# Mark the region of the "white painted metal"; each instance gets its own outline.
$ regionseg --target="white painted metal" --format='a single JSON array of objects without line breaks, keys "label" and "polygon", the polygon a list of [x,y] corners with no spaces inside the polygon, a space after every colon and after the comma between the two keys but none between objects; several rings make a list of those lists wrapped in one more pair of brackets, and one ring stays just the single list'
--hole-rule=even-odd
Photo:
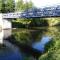
[{"label": "white painted metal", "polygon": [[12,28],[12,26],[11,22],[6,19],[3,19],[3,29],[7,29]]},{"label": "white painted metal", "polygon": [[3,27],[3,19],[2,21],[3,17],[2,19],[2,14],[0,14],[0,44],[4,43],[3,42],[3,37],[4,33],[3,35],[3,29],[2,31]]}]

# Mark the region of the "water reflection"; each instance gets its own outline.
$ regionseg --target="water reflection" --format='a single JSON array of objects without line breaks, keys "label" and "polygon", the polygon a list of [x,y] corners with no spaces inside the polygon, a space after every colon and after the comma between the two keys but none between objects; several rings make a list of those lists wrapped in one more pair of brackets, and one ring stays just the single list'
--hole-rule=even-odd
[{"label": "water reflection", "polygon": [[[30,46],[32,48],[37,50],[38,51],[43,52],[44,50],[45,43],[46,44],[51,40],[51,36],[49,36],[45,34],[47,31],[45,28],[44,29],[34,30],[25,30],[27,29],[23,30],[18,30],[17,32],[13,32],[13,35],[15,39],[15,41],[21,43],[19,44],[24,44]],[[45,33],[44,34],[44,32],[45,32]],[[29,48],[29,47],[28,46],[28,48]]]},{"label": "water reflection", "polygon": [[[14,30],[13,31],[13,37],[15,38],[14,41],[20,43],[18,44],[27,45],[37,50],[38,51],[44,52],[45,48],[44,50],[46,44],[50,41],[51,41],[52,37],[53,39],[57,33],[58,31],[59,33],[59,28],[55,27],[52,27],[48,28],[50,27],[44,28],[46,27],[42,28],[41,27],[36,30],[36,29],[31,30],[27,29],[20,29],[16,30],[18,29]],[[29,48],[29,47],[28,46],[28,48]]]},{"label": "water reflection", "polygon": [[42,52],[44,52],[44,48],[46,43],[48,43],[51,39],[51,37],[47,36],[43,36],[41,40],[38,42],[33,43],[32,46],[33,48],[38,50]]},{"label": "water reflection", "polygon": [[12,30],[10,29],[5,29],[7,30],[2,30],[4,33],[4,39],[5,39],[12,35]]},{"label": "water reflection", "polygon": [[15,46],[9,42],[5,40],[3,42],[3,37],[4,39],[10,36],[11,34],[11,30],[1,30],[0,33],[0,60],[23,60],[22,55],[20,51],[21,50],[17,48],[19,47]]},{"label": "water reflection", "polygon": [[3,37],[4,33],[2,29],[0,31],[0,44],[4,43],[3,42]]},{"label": "water reflection", "polygon": [[[28,60],[32,57],[36,57],[38,54],[41,55],[39,52],[44,52],[45,48],[44,50],[46,44],[50,41],[51,41],[52,38],[59,39],[60,38],[60,33],[59,35],[60,29],[55,27],[45,28],[41,28],[41,27],[38,29],[20,29],[8,30],[4,30],[4,37],[6,40],[4,40],[4,47],[2,48],[0,48],[0,60],[27,60],[28,58]],[[1,36],[1,40],[3,37],[3,36]],[[55,37],[59,37],[59,38],[55,38]],[[2,34],[3,35],[3,32],[1,32]],[[31,54],[28,54],[29,53]],[[3,57],[5,58],[2,58]]]},{"label": "water reflection", "polygon": [[[15,46],[7,41],[4,40],[4,47],[1,49],[0,47],[0,60],[23,60],[22,57],[22,55],[19,49],[17,49],[19,48]],[[1,51],[2,51],[2,52],[1,53]]]},{"label": "water reflection", "polygon": [[[12,35],[11,32],[11,30],[2,30],[4,31],[3,38],[4,38],[3,42],[3,46],[1,46],[0,51],[0,60],[28,60],[26,59],[30,60],[28,59],[33,59],[36,60],[32,57],[34,56],[28,55],[24,52],[22,52],[20,47],[18,47],[14,44],[13,44],[10,42],[9,42],[8,38]],[[12,39],[11,38],[11,40],[12,40]]]}]

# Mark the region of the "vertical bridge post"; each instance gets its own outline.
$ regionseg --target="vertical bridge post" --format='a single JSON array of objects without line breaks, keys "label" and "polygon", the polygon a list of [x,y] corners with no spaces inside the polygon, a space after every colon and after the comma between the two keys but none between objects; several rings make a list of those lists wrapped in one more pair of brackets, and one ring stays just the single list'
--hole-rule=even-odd
[{"label": "vertical bridge post", "polygon": [[3,34],[4,36],[3,31],[3,22],[2,13],[0,13],[0,44],[3,44]]}]

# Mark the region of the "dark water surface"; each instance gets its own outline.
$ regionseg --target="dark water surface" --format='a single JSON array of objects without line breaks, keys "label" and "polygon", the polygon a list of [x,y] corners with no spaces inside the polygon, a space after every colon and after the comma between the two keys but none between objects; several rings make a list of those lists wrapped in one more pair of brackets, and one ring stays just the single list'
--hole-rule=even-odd
[{"label": "dark water surface", "polygon": [[[41,55],[43,52],[44,54],[45,49],[45,45],[50,41],[53,40],[51,39],[56,37],[54,37],[57,33],[58,32],[59,33],[60,32],[60,28],[58,27],[37,27],[39,28],[29,29],[20,29],[22,28],[18,29],[14,29],[10,30],[12,29],[8,30],[4,30],[4,45],[2,46],[1,44],[0,49],[0,60],[38,60],[37,57]],[[59,38],[59,35],[58,36]]]}]

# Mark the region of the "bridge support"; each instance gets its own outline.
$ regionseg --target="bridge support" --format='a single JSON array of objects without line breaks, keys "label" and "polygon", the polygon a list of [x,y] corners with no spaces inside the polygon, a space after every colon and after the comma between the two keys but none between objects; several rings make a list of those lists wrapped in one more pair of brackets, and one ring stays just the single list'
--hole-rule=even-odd
[{"label": "bridge support", "polygon": [[3,44],[3,40],[5,33],[4,32],[4,28],[6,30],[7,29],[11,29],[11,22],[7,20],[9,19],[5,19],[1,16],[4,14],[0,14],[0,44]]},{"label": "bridge support", "polygon": [[0,44],[3,44],[3,34],[4,36],[3,31],[3,29],[2,31],[3,27],[3,21],[2,14],[0,14]]},{"label": "bridge support", "polygon": [[7,30],[5,29],[11,29],[12,28],[12,24],[11,23],[8,19],[4,19],[3,17],[3,29]]}]

